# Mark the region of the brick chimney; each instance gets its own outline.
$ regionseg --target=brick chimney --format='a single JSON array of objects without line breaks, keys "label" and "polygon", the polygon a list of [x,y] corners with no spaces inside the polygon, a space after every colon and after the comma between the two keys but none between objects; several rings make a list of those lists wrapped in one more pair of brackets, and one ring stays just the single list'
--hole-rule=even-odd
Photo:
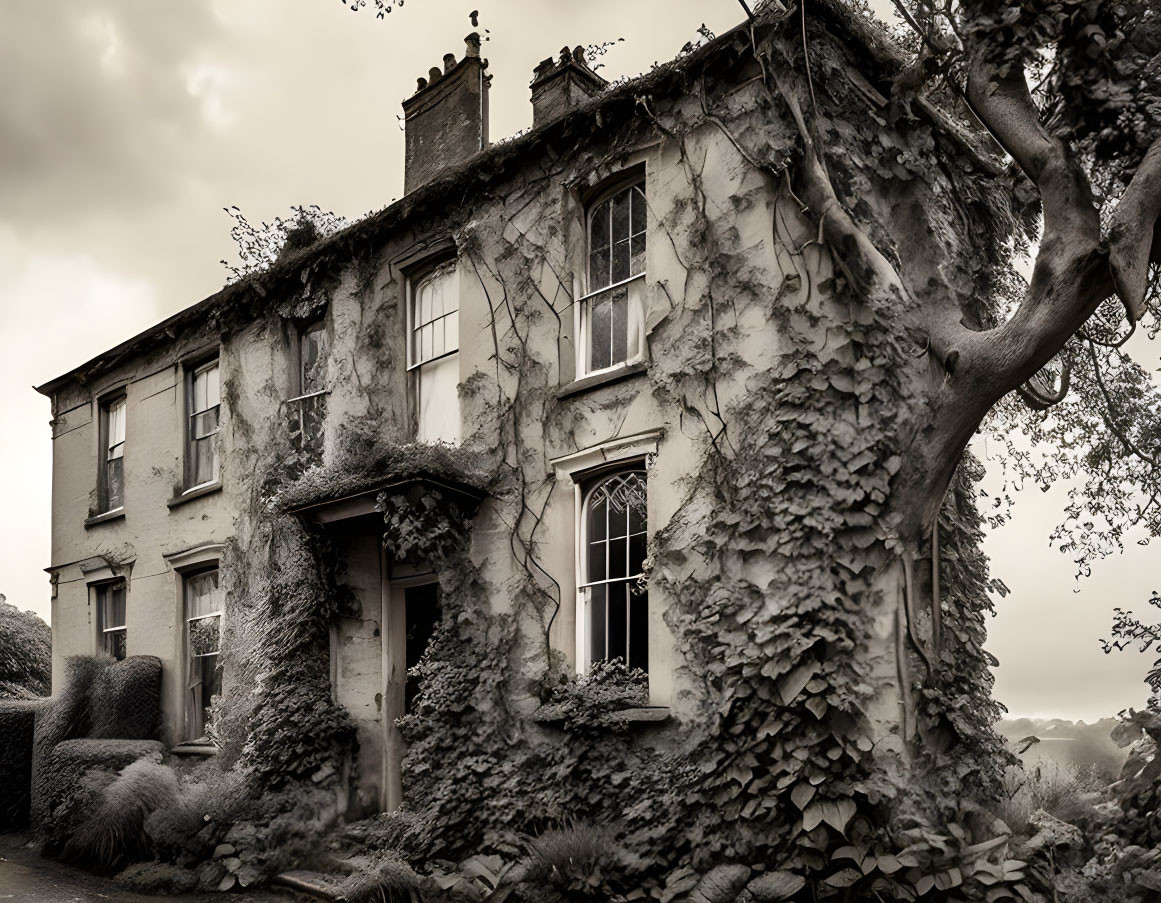
[{"label": "brick chimney", "polygon": [[560,116],[603,91],[609,83],[587,66],[583,47],[579,46],[570,51],[567,47],[562,49],[558,63],[548,58],[536,66],[531,86],[534,121],[534,128]]},{"label": "brick chimney", "polygon": [[462,163],[488,145],[488,91],[492,76],[486,73],[487,61],[480,58],[480,35],[474,32],[465,38],[466,50],[464,58],[457,63],[453,54],[444,54],[442,69],[433,67],[426,78],[419,78],[416,92],[402,104],[405,120],[405,192],[409,192],[432,180],[444,169]]}]

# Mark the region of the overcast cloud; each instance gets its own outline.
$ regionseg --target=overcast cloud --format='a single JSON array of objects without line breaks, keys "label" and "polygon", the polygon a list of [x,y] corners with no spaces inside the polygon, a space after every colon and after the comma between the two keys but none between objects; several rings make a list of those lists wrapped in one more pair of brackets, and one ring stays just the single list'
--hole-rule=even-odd
[{"label": "overcast cloud", "polygon": [[[528,86],[535,63],[563,47],[626,38],[605,57],[607,77],[638,72],[673,55],[704,23],[719,33],[743,18],[737,0],[589,0],[583,4],[510,0],[412,0],[383,20],[345,10],[338,0],[266,0],[27,2],[0,3],[0,288],[0,469],[7,483],[5,513],[0,524],[0,593],[47,618],[51,449],[48,402],[30,389],[219,289],[226,273],[218,260],[234,256],[224,207],[237,204],[253,222],[286,214],[294,204],[315,204],[353,218],[389,203],[401,193],[403,137],[398,124],[399,103],[446,51],[461,56],[473,3],[490,40],[482,47],[493,74],[491,133],[496,140],[531,124]],[[1031,490],[1018,501],[1015,521],[987,542],[997,573],[1014,590],[991,625],[990,648],[1001,658],[996,695],[1016,713],[1095,718],[1144,701],[1147,659],[1136,655],[1104,656],[1098,646],[1116,604],[1140,607],[1151,588],[1146,551],[1133,547],[1127,560],[1104,562],[1075,594],[1071,564],[1046,545],[1063,497]]]}]

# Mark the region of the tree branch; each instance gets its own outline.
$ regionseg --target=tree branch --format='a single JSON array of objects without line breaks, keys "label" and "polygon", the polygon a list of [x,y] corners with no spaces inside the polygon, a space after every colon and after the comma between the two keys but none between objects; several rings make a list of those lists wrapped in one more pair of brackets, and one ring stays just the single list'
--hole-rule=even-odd
[{"label": "tree branch", "polygon": [[998,49],[985,44],[973,49],[968,68],[967,96],[977,116],[1036,186],[1042,201],[1044,232],[1028,291],[1010,321],[981,335],[971,344],[976,374],[996,397],[1028,381],[1065,343],[1114,289],[1101,234],[1100,221],[1086,174],[1061,140],[1048,135],[1028,90],[1022,67],[1011,61],[999,61],[989,58]]},{"label": "tree branch", "polygon": [[1161,136],[1152,144],[1112,215],[1108,235],[1110,263],[1117,294],[1125,306],[1130,323],[1136,324],[1142,314],[1148,283],[1149,259],[1161,256],[1161,232],[1158,228],[1158,220],[1161,215]]}]

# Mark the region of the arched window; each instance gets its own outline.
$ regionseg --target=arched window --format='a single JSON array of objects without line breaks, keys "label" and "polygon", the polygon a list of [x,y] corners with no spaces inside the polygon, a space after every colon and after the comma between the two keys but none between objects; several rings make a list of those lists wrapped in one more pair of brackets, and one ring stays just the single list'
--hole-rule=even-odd
[{"label": "arched window", "polygon": [[461,428],[458,389],[459,379],[459,336],[457,262],[451,259],[435,267],[412,284],[409,319],[409,366],[412,371],[417,422],[417,439],[422,442],[443,442],[458,444],[461,437]]},{"label": "arched window", "polygon": [[583,537],[582,550],[583,581],[580,588],[585,597],[588,641],[588,658],[590,662],[620,658],[631,667],[648,670],[648,597],[641,580],[647,545],[647,490],[645,470],[634,469],[607,476],[592,485],[585,497],[582,527]]},{"label": "arched window", "polygon": [[644,358],[644,284],[647,216],[643,181],[617,191],[593,207],[589,212],[587,293],[580,303],[579,374],[589,374],[612,369]]}]

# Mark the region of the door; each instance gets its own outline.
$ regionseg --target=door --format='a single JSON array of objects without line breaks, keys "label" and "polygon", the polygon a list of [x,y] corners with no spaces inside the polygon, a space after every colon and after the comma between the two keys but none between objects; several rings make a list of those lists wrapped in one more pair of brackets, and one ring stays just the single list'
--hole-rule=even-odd
[{"label": "door", "polygon": [[384,811],[395,811],[402,803],[402,762],[406,749],[396,721],[410,711],[419,688],[417,678],[408,678],[408,671],[417,664],[426,650],[440,617],[438,581],[433,573],[408,576],[394,576],[385,585],[383,622],[386,626],[383,637],[385,687],[383,713],[385,735],[384,750]]}]

